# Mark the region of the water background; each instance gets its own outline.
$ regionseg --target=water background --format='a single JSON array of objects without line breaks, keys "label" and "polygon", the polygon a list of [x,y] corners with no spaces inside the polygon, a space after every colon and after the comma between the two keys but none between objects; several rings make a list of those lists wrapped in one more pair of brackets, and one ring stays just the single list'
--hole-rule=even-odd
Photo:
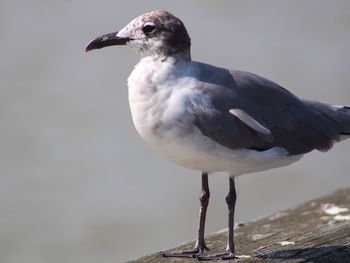
[{"label": "water background", "polygon": [[[2,0],[0,4],[0,126],[0,263],[68,263],[121,262],[170,247],[195,238],[200,187],[199,173],[176,166],[162,159],[139,138],[132,124],[127,99],[126,80],[139,56],[127,48],[112,47],[85,54],[83,50],[90,39],[101,34],[118,30],[136,16],[144,12],[159,9],[169,10],[183,19],[192,38],[192,55],[194,59],[220,66],[250,71],[271,79],[302,97],[340,104],[350,104],[350,2],[345,0],[273,1],[133,1],[82,1]],[[288,167],[242,177],[237,180],[238,195],[237,220],[242,221],[254,219],[350,185],[349,141],[338,145],[327,154],[313,152],[297,163]],[[212,233],[226,227],[226,206],[224,199],[228,189],[227,176],[218,174],[209,177],[212,196],[208,212],[207,233]]]}]

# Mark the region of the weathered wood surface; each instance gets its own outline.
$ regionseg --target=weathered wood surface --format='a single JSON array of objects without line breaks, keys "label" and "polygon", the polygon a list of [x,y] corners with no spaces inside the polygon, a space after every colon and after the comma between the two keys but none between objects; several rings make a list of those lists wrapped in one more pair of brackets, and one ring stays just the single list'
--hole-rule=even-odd
[{"label": "weathered wood surface", "polygon": [[[332,262],[350,262],[350,189],[343,189],[323,198],[308,202],[297,207],[281,212],[275,214],[269,217],[242,224],[236,226],[235,236],[237,251],[237,255],[242,257],[236,260],[238,262],[311,262],[315,263]],[[222,252],[226,245],[227,231],[220,231],[220,233],[213,234],[206,237],[208,247],[211,249],[210,253]],[[162,258],[158,252],[129,262],[130,263],[193,262],[199,262],[195,259],[176,259]],[[194,242],[190,242],[173,249],[175,250],[193,249]]]}]

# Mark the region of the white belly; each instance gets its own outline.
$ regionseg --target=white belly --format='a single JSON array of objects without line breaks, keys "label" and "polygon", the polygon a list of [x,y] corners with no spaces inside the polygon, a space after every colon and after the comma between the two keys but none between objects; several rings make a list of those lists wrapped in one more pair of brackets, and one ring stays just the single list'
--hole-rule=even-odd
[{"label": "white belly", "polygon": [[192,131],[184,131],[174,127],[168,130],[154,129],[146,126],[134,123],[138,131],[142,138],[146,141],[165,158],[181,166],[195,170],[208,172],[225,171],[232,175],[238,175],[260,171],[286,165],[298,160],[303,156],[287,156],[284,149],[277,147],[261,152],[245,149],[239,149],[233,150],[225,147],[217,143],[201,133],[199,129],[193,127]]}]

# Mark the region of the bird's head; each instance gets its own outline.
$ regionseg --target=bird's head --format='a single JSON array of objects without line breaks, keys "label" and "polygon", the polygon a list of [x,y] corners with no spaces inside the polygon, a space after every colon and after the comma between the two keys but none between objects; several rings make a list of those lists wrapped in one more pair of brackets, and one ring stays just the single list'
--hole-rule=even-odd
[{"label": "bird's head", "polygon": [[133,20],[120,31],[103,35],[96,38],[91,41],[86,48],[86,51],[88,51],[114,45],[127,45],[139,53],[143,57],[147,56],[166,57],[179,54],[187,59],[190,59],[190,49],[191,41],[183,22],[178,18],[166,11],[154,11],[141,15]]}]

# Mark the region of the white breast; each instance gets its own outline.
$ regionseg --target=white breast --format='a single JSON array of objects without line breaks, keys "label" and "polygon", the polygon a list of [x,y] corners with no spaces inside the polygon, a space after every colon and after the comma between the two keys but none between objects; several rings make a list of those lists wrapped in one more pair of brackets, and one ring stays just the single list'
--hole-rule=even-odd
[{"label": "white breast", "polygon": [[189,98],[195,94],[194,90],[189,88],[192,84],[191,78],[182,76],[187,64],[180,66],[165,62],[155,61],[148,57],[141,60],[135,67],[128,80],[129,92],[129,100],[133,121],[136,128],[140,135],[149,143],[153,145],[159,138],[164,136],[167,131],[176,126],[176,129],[180,129],[181,123],[190,121],[191,115],[188,111],[186,104]]}]

